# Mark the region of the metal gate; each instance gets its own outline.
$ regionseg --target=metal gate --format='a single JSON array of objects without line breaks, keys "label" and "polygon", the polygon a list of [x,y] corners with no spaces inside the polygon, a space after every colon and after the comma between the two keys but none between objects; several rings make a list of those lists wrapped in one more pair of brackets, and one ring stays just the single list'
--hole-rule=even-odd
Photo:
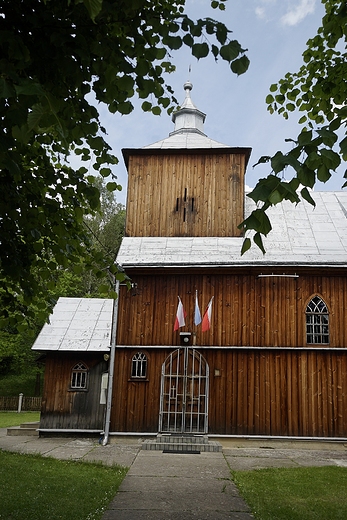
[{"label": "metal gate", "polygon": [[176,350],[168,356],[162,366],[160,407],[159,428],[159,432],[184,433],[207,433],[208,429],[208,398],[209,376],[209,368],[207,363],[203,356],[194,348],[184,347]]}]

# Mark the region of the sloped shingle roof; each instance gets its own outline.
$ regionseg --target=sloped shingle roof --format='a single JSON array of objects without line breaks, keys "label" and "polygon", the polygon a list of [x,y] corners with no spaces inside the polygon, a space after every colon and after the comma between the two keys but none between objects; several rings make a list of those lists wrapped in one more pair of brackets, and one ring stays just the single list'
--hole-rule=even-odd
[{"label": "sloped shingle roof", "polygon": [[50,317],[50,323],[46,323],[37,338],[32,348],[33,350],[44,351],[109,351],[111,336],[113,309],[113,299],[85,298],[59,298],[53,313]]},{"label": "sloped shingle roof", "polygon": [[[312,195],[316,203],[316,208],[304,201],[295,206],[289,202],[283,202],[270,209],[269,215],[273,229],[264,240],[265,256],[255,245],[241,257],[242,237],[124,237],[116,260],[125,268],[171,266],[184,267],[203,266],[262,265],[316,265],[347,266],[347,192],[313,192]],[[254,207],[253,201],[246,196],[245,214],[248,215]]]}]

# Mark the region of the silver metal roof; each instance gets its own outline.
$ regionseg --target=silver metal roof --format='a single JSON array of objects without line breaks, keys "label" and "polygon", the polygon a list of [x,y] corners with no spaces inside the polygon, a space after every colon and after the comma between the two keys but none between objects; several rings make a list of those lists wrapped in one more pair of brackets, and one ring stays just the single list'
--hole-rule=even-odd
[{"label": "silver metal roof", "polygon": [[175,124],[175,129],[168,137],[164,139],[144,147],[141,149],[194,149],[203,148],[207,149],[214,148],[230,148],[230,147],[209,138],[204,134],[204,123],[206,115],[197,108],[192,101],[190,95],[193,86],[189,81],[184,84],[184,89],[186,93],[185,99],[179,110],[173,114],[172,119]]},{"label": "silver metal roof", "polygon": [[113,310],[113,299],[85,298],[72,298],[60,297],[50,318],[50,323],[46,323],[37,338],[32,348],[33,350],[46,351],[102,351],[106,352],[110,350],[111,333]]},{"label": "silver metal roof", "polygon": [[[148,267],[176,267],[251,265],[316,265],[347,266],[347,192],[312,192],[312,196],[317,204],[315,208],[303,200],[296,206],[286,201],[271,208],[268,213],[273,229],[263,241],[266,251],[265,256],[255,244],[241,257],[242,237],[124,237],[116,261],[125,268]],[[250,198],[246,196],[245,215],[249,215],[255,206]]]}]

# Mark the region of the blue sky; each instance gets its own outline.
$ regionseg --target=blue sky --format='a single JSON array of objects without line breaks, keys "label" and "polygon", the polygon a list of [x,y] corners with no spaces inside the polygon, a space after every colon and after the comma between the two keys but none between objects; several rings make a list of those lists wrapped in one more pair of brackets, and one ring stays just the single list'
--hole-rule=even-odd
[{"label": "blue sky", "polygon": [[[286,72],[295,72],[300,68],[306,41],[315,35],[323,14],[323,9],[319,0],[230,0],[226,2],[226,12],[210,9],[210,0],[187,0],[185,12],[193,18],[210,17],[223,21],[232,32],[231,39],[237,39],[247,51],[251,64],[249,70],[243,75],[238,77],[231,72],[227,62],[220,60],[216,63],[212,57],[200,60],[193,59],[187,47],[171,54],[177,71],[166,78],[172,86],[179,101],[184,99],[183,83],[189,78],[189,66],[191,66],[190,80],[193,84],[192,99],[195,105],[206,114],[205,132],[208,136],[229,146],[243,146],[253,148],[246,176],[246,183],[253,188],[258,179],[270,173],[270,167],[266,165],[252,167],[262,155],[272,155],[278,150],[287,150],[290,144],[284,142],[285,138],[295,138],[299,131],[298,120],[302,114],[292,113],[288,121],[276,114],[270,115],[267,111],[265,101],[270,85],[283,77]],[[141,111],[139,102],[135,102],[135,111],[127,116],[110,115],[105,108],[99,107],[102,122],[108,131],[108,141],[121,162],[113,169],[124,189],[116,195],[119,202],[126,203],[126,171],[121,154],[121,148],[139,148],[164,138],[173,130],[172,118],[165,113],[158,117]],[[340,174],[324,185],[317,185],[316,190],[339,190],[343,182]]]}]

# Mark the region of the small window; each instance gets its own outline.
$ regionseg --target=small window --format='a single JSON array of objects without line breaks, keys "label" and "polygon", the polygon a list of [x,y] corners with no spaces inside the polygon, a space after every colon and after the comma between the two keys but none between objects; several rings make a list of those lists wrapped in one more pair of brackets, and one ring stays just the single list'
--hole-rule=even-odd
[{"label": "small window", "polygon": [[132,357],[131,376],[133,378],[146,378],[147,372],[147,356],[142,352],[138,352]]},{"label": "small window", "polygon": [[329,315],[327,307],[324,301],[318,296],[311,299],[306,308],[306,340],[308,344],[329,344]]},{"label": "small window", "polygon": [[87,389],[88,372],[88,368],[87,367],[84,363],[80,362],[73,367],[71,377],[71,389],[78,390],[83,390]]}]

